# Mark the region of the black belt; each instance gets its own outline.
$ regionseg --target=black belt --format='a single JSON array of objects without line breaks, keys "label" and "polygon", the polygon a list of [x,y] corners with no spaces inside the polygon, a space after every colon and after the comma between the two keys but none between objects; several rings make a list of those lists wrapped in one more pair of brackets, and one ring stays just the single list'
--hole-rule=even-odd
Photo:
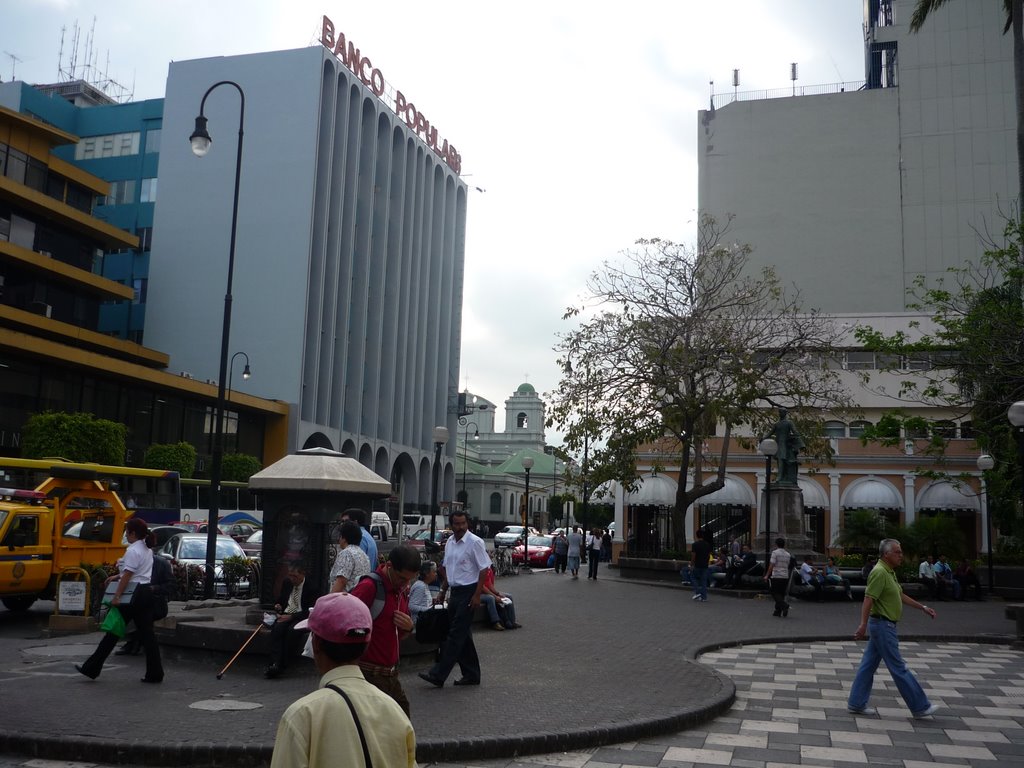
[{"label": "black belt", "polygon": [[882,615],[870,614],[869,619],[877,619],[891,622],[892,623],[897,623],[897,621]]}]

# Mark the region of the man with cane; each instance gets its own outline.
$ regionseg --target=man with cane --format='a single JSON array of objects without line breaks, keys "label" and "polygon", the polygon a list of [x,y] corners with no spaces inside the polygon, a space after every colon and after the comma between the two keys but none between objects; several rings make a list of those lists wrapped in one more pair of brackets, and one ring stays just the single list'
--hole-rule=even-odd
[{"label": "man with cane", "polygon": [[265,677],[269,679],[277,678],[286,669],[289,644],[294,631],[301,628],[296,626],[308,617],[309,611],[319,596],[319,591],[306,577],[306,568],[301,562],[291,562],[288,567],[288,577],[283,580],[280,595],[274,608],[278,615],[276,622],[271,626],[270,641],[270,662],[265,672]]}]

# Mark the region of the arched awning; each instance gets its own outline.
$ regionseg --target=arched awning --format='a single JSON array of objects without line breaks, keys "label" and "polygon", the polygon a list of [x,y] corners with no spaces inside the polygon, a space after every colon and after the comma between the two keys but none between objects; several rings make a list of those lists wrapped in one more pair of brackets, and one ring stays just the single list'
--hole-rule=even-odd
[{"label": "arched awning", "polygon": [[614,506],[616,497],[619,487],[619,483],[614,480],[610,480],[603,483],[593,490],[589,498],[589,504],[593,506]]},{"label": "arched awning", "polygon": [[820,484],[809,478],[801,476],[797,478],[798,485],[802,491],[805,508],[829,508],[830,504],[827,494]]},{"label": "arched awning", "polygon": [[638,480],[638,487],[626,496],[625,503],[632,506],[671,506],[675,504],[678,485],[673,479],[664,475],[646,475]]},{"label": "arched awning", "polygon": [[748,484],[734,477],[727,475],[724,480],[725,484],[722,488],[697,500],[697,504],[701,506],[717,505],[734,506],[750,506],[754,504],[753,493]]},{"label": "arched awning", "polygon": [[918,499],[916,505],[918,509],[927,510],[953,510],[964,509],[974,511],[980,511],[980,498],[969,487],[963,486],[958,487],[948,481],[936,481],[923,490]]},{"label": "arched awning", "polygon": [[846,509],[904,509],[903,499],[900,493],[891,483],[874,477],[867,477],[854,482],[846,491],[841,506]]}]

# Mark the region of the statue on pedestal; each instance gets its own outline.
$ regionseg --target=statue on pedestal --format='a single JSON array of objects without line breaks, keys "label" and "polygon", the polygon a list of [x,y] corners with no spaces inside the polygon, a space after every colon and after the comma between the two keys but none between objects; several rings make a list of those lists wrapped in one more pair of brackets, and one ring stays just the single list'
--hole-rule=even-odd
[{"label": "statue on pedestal", "polygon": [[776,484],[782,486],[797,486],[797,479],[799,468],[799,451],[805,447],[805,443],[798,431],[795,424],[788,418],[788,410],[784,408],[778,408],[779,421],[773,426],[771,433],[766,437],[772,437],[778,445],[778,451],[776,457],[777,465]]}]

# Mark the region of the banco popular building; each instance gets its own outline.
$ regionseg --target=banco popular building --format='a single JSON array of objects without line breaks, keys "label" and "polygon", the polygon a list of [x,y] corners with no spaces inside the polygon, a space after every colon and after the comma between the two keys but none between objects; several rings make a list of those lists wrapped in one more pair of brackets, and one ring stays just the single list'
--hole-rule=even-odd
[{"label": "banco popular building", "polygon": [[[235,375],[233,388],[284,401],[290,405],[289,449],[324,446],[345,452],[395,484],[395,493],[405,504],[424,504],[430,497],[434,426],[456,429],[467,189],[455,171],[326,46],[305,49],[177,62],[170,64],[163,115],[158,204],[155,217],[146,326],[147,342],[170,353],[172,366],[200,379],[217,378],[228,258],[240,110],[239,93],[229,85],[212,91],[204,107],[213,144],[205,158],[192,155],[189,140],[205,92],[222,79],[238,83],[245,95],[230,354],[245,352],[258,375],[247,383]],[[440,498],[452,498],[455,439],[448,442]]]}]

